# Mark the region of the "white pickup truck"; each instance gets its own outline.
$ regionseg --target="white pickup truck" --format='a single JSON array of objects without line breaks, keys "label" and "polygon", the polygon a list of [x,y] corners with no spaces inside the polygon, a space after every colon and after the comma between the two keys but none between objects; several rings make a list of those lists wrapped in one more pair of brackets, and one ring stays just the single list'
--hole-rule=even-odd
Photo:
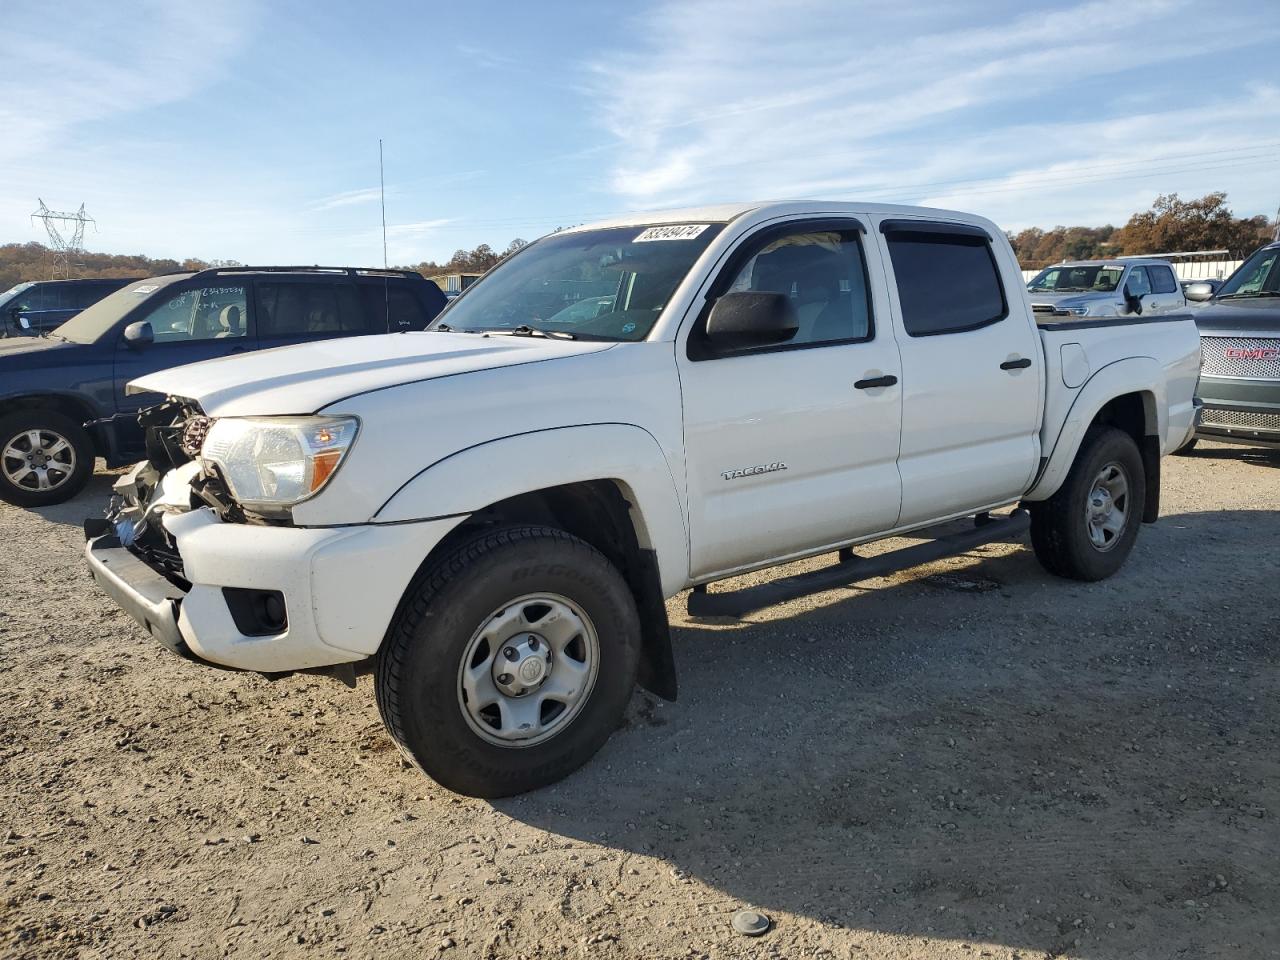
[{"label": "white pickup truck", "polygon": [[[528,245],[455,300],[429,330],[284,348],[178,368],[136,382],[170,399],[143,412],[150,458],[121,479],[107,520],[86,521],[87,560],[100,586],[165,645],[195,661],[266,673],[324,669],[354,685],[357,669],[372,668],[378,705],[390,734],[411,761],[448,788],[478,796],[502,796],[554,782],[585,762],[615,730],[636,682],[671,699],[677,686],[664,601],[689,587],[692,615],[737,615],[797,595],[1029,531],[1037,557],[1052,574],[1092,581],[1115,573],[1158,508],[1161,458],[1192,437],[1200,342],[1190,316],[1036,320],[1009,242],[990,221],[960,212],[854,203],[781,203],[650,213],[560,232]],[[707,590],[707,584],[751,570],[838,550],[838,561],[815,572],[740,591]],[[907,533],[926,542],[870,559],[854,554],[856,544]],[[972,515],[960,533],[930,540],[927,527]]]}]

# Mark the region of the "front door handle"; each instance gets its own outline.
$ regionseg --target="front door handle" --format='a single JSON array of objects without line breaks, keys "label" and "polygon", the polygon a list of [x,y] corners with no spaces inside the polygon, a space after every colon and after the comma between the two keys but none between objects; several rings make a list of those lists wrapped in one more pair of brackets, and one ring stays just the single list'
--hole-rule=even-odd
[{"label": "front door handle", "polygon": [[1013,360],[1008,360],[1000,364],[1000,369],[1005,370],[1023,369],[1031,366],[1032,362],[1030,358],[1020,358]]},{"label": "front door handle", "polygon": [[898,381],[897,377],[892,375],[885,375],[877,377],[864,379],[855,382],[854,387],[860,390],[891,386],[896,384]]}]

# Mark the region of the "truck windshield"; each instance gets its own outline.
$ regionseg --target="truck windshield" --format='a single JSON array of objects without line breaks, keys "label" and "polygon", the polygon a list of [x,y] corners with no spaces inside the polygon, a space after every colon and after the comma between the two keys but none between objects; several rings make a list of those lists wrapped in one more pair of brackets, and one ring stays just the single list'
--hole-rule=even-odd
[{"label": "truck windshield", "polygon": [[52,335],[73,342],[85,344],[96,342],[134,308],[144,302],[160,289],[185,278],[191,274],[175,274],[134,282],[98,301],[52,331]]},{"label": "truck windshield", "polygon": [[1111,292],[1116,290],[1124,271],[1124,266],[1080,265],[1076,266],[1060,265],[1044,269],[1028,283],[1028,289],[1033,292],[1049,293],[1072,292]]},{"label": "truck windshield", "polygon": [[714,237],[723,229],[723,223],[699,223],[597,229],[553,235],[530,245],[494,269],[445,309],[431,329],[479,332],[533,330],[585,339],[636,341],[645,339],[673,292]]},{"label": "truck windshield", "polygon": [[1280,247],[1272,247],[1259,250],[1237,269],[1227,280],[1217,294],[1217,299],[1260,297],[1280,295]]}]

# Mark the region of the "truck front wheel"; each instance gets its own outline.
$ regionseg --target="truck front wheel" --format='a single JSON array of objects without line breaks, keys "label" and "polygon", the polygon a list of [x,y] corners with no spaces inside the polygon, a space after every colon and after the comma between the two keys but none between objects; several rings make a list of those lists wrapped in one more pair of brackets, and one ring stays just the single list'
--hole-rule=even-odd
[{"label": "truck front wheel", "polygon": [[635,682],[641,645],[639,619],[632,595],[618,570],[595,548],[566,532],[544,527],[512,527],[491,531],[465,544],[423,571],[411,586],[376,659],[376,698],[386,729],[408,759],[438,783],[461,794],[490,798],[512,795],[556,782],[590,759],[620,723]]},{"label": "truck front wheel", "polygon": [[1071,579],[1095,581],[1111,576],[1123,565],[1135,541],[1145,506],[1145,475],[1139,450],[1131,435],[1112,427],[1091,427],[1061,488],[1046,501],[1030,504],[1032,545],[1040,562],[1050,573]]}]

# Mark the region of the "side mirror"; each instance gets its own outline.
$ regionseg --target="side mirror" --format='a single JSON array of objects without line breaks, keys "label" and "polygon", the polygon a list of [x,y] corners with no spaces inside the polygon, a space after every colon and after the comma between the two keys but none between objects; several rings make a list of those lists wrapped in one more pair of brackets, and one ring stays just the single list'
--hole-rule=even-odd
[{"label": "side mirror", "polygon": [[1128,312],[1140,315],[1142,312],[1141,298],[1134,294],[1130,286],[1126,284],[1123,291],[1123,295]]},{"label": "side mirror", "polygon": [[20,310],[15,310],[15,319],[18,327],[23,330],[31,330],[31,324],[29,319],[26,315],[22,314]]},{"label": "side mirror", "polygon": [[138,321],[130,324],[124,329],[123,336],[124,342],[133,349],[138,349],[154,343],[154,335],[152,327],[149,321]]},{"label": "side mirror", "polygon": [[798,330],[798,320],[789,299],[784,294],[768,292],[737,292],[724,295],[715,302],[706,324],[706,338],[716,349],[735,350],[783,343],[794,337]]},{"label": "side mirror", "polygon": [[1214,296],[1214,290],[1212,284],[1205,282],[1197,282],[1189,285],[1185,288],[1184,295],[1187,300],[1202,302],[1209,300]]}]

